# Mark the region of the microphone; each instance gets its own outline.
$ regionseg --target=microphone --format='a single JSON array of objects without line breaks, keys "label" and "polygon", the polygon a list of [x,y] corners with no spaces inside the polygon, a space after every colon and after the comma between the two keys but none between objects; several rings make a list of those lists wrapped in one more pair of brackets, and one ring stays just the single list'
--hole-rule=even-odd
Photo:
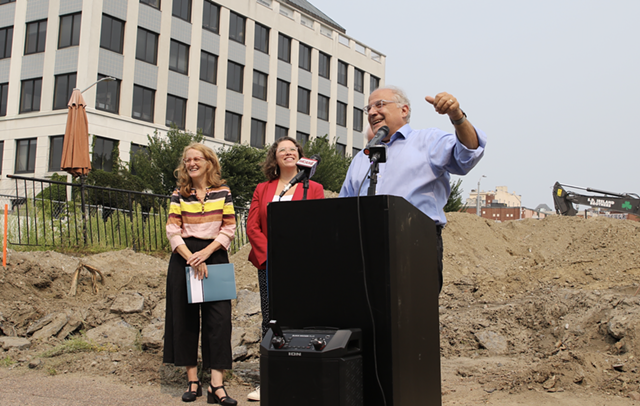
[{"label": "microphone", "polygon": [[383,139],[388,135],[389,131],[389,127],[387,126],[382,126],[376,133],[375,135],[367,145],[364,150],[364,155],[369,155],[370,151],[370,148],[374,147],[376,145],[380,144],[382,140]]},{"label": "microphone", "polygon": [[311,178],[315,173],[316,169],[320,162],[321,158],[318,154],[314,154],[309,158],[302,158],[297,162],[297,166],[300,170],[283,189],[279,197],[282,197],[291,187],[300,182]]}]

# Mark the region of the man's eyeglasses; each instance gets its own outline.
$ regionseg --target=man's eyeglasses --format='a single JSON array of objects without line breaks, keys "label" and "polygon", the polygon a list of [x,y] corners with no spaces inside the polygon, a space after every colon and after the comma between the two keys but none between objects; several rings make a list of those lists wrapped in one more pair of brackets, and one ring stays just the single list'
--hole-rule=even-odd
[{"label": "man's eyeglasses", "polygon": [[196,157],[194,158],[184,159],[183,162],[186,166],[192,162],[195,164],[199,164],[204,161],[206,161],[207,160],[203,157]]},{"label": "man's eyeglasses", "polygon": [[377,109],[375,110],[380,110],[384,105],[392,103],[398,103],[397,101],[383,100],[379,100],[369,105],[364,106],[364,114],[368,114],[370,109],[374,107]]}]

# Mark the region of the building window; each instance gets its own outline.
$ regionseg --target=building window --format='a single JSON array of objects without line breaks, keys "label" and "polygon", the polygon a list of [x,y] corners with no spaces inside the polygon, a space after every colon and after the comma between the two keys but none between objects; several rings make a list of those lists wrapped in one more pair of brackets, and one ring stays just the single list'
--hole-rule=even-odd
[{"label": "building window", "polygon": [[253,89],[252,94],[255,98],[267,101],[267,74],[254,70],[253,75]]},{"label": "building window", "polygon": [[299,67],[305,70],[310,71],[311,69],[311,47],[308,46],[300,42],[299,47]]},{"label": "building window", "polygon": [[197,128],[202,131],[203,135],[211,137],[214,137],[215,110],[215,108],[204,104],[199,103],[198,107]]},{"label": "building window", "polygon": [[358,68],[354,68],[354,90],[358,92],[363,93],[364,91],[364,72]]},{"label": "building window", "polygon": [[158,38],[158,34],[144,29],[142,28],[138,28],[137,37],[136,55],[136,59],[155,65],[157,64],[157,56]]},{"label": "building window", "polygon": [[25,43],[25,54],[31,54],[35,53],[44,52],[45,48],[46,31],[47,25],[47,20],[43,20],[29,23],[28,22],[27,27]]},{"label": "building window", "polygon": [[380,79],[377,77],[373,75],[370,75],[370,92],[372,92],[378,88],[379,86]]},{"label": "building window", "polygon": [[157,9],[160,9],[160,0],[140,0],[140,3],[146,4]]},{"label": "building window", "polygon": [[174,125],[178,128],[183,130],[185,129],[186,107],[186,99],[171,95],[167,95],[167,105],[165,125],[169,126]]},{"label": "building window", "polygon": [[356,131],[362,131],[363,129],[363,110],[359,108],[354,107],[353,112],[353,130]]},{"label": "building window", "polygon": [[6,27],[1,29],[0,30],[0,59],[2,59],[11,57],[12,47],[13,27]]},{"label": "building window", "polygon": [[245,25],[246,19],[242,16],[231,11],[230,14],[230,19],[229,38],[237,42],[244,44],[245,42]]},{"label": "building window", "polygon": [[170,50],[169,69],[173,71],[187,75],[188,73],[189,46],[174,40],[171,40]]},{"label": "building window", "polygon": [[288,135],[288,128],[276,125],[275,130],[275,138],[276,140],[281,138],[283,137],[287,137]]},{"label": "building window", "polygon": [[318,97],[318,118],[323,120],[328,121],[329,117],[329,97],[324,96],[319,94]]},{"label": "building window", "polygon": [[81,13],[74,14],[66,15],[60,17],[60,22],[58,46],[58,49],[73,46],[79,45],[80,32],[81,18]]},{"label": "building window", "polygon": [[306,114],[310,114],[310,97],[311,91],[302,87],[298,87],[298,102],[297,111]]},{"label": "building window", "polygon": [[200,80],[202,80],[213,84],[217,84],[217,70],[218,56],[202,51],[201,53],[200,76]]},{"label": "building window", "polygon": [[336,143],[335,147],[337,152],[343,157],[345,156],[346,152],[346,145],[340,143]]},{"label": "building window", "polygon": [[258,23],[255,24],[255,28],[254,49],[258,50],[267,54],[269,53],[269,34],[270,30],[269,28]]},{"label": "building window", "polygon": [[228,72],[227,89],[233,90],[242,93],[243,91],[243,74],[244,66],[228,60]]},{"label": "building window", "polygon": [[309,140],[309,134],[304,133],[299,131],[297,131],[296,134],[296,139],[303,147]]},{"label": "building window", "polygon": [[204,28],[215,33],[219,33],[219,23],[220,7],[217,5],[207,0],[205,0],[203,8],[203,28]]},{"label": "building window", "polygon": [[149,150],[147,146],[131,143],[130,152],[130,170],[131,174],[135,175],[137,174],[135,166],[135,157],[140,154],[144,154],[142,156],[143,159],[148,159],[149,155]]},{"label": "building window", "polygon": [[154,108],[155,90],[142,87],[143,86],[134,85],[133,97],[132,118],[139,119],[144,121],[153,122],[154,118]]},{"label": "building window", "polygon": [[122,54],[123,52],[124,22],[103,13],[102,20],[102,29],[101,34],[100,47]]},{"label": "building window", "polygon": [[290,85],[288,82],[278,79],[277,82],[277,87],[276,104],[280,106],[288,108],[289,106],[289,91]]},{"label": "building window", "polygon": [[250,145],[256,148],[260,148],[264,147],[265,143],[266,126],[266,122],[252,118],[251,123],[251,134]]},{"label": "building window", "polygon": [[191,7],[191,0],[173,0],[172,15],[177,17],[190,23]]},{"label": "building window", "polygon": [[337,103],[337,110],[336,123],[341,126],[346,127],[347,119],[347,104],[346,104],[339,101]]},{"label": "building window", "polygon": [[3,83],[1,84],[0,85],[0,117],[5,116],[6,116],[8,97],[8,83]]},{"label": "building window", "polygon": [[54,136],[50,137],[49,160],[49,166],[48,171],[51,172],[61,171],[61,162],[64,137],[64,135],[59,136]]},{"label": "building window", "polygon": [[338,63],[338,83],[345,86],[348,86],[347,74],[348,72],[348,66],[349,65],[344,62],[339,60]]},{"label": "building window", "polygon": [[94,139],[92,159],[92,169],[100,169],[108,172],[112,172],[114,161],[114,151],[118,143],[118,141],[106,138],[95,136]]},{"label": "building window", "polygon": [[[119,96],[121,81],[119,80],[115,80],[113,81],[103,81],[97,84],[96,99],[96,103],[95,105],[96,109],[110,112],[115,114],[119,114]],[[107,76],[99,74],[98,76],[98,80],[105,78]]]},{"label": "building window", "polygon": [[319,76],[329,79],[330,79],[330,59],[331,59],[330,55],[326,54],[322,52],[319,52],[319,70],[318,72]]},{"label": "building window", "polygon": [[20,113],[25,113],[35,111],[40,111],[41,88],[42,86],[42,78],[36,78],[22,81],[21,95],[20,102]]},{"label": "building window", "polygon": [[36,137],[31,139],[23,139],[15,141],[17,145],[16,154],[16,158],[15,173],[33,173],[35,168],[36,149],[37,143]]},{"label": "building window", "polygon": [[14,2],[17,0],[0,0],[0,5],[5,4],[12,3],[10,2]]},{"label": "building window", "polygon": [[352,157],[355,157],[361,150],[362,149],[358,148],[353,147],[352,150]]},{"label": "building window", "polygon": [[291,38],[288,37],[281,34],[279,34],[278,41],[278,59],[290,63],[291,47]]},{"label": "building window", "polygon": [[2,173],[3,159],[4,145],[4,141],[0,141],[0,173]]},{"label": "building window", "polygon": [[70,74],[56,75],[55,78],[54,99],[53,104],[53,110],[62,109],[68,108],[68,103],[71,97],[73,90],[76,86],[76,73],[68,73]]},{"label": "building window", "polygon": [[224,137],[226,141],[240,143],[241,127],[241,122],[242,116],[238,114],[227,111],[225,119],[225,133]]}]

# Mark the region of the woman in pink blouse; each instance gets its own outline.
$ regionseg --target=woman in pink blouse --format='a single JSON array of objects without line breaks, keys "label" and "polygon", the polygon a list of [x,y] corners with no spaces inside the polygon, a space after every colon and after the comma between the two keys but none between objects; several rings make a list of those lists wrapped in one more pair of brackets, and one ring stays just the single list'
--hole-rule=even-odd
[{"label": "woman in pink blouse", "polygon": [[229,263],[227,252],[235,232],[235,215],[230,191],[221,178],[221,168],[215,152],[211,148],[195,142],[185,148],[181,163],[174,173],[178,179],[177,188],[172,194],[169,216],[166,227],[167,236],[171,245],[172,253],[167,274],[165,330],[163,362],[186,367],[189,387],[182,397],[183,401],[190,402],[202,395],[202,388],[197,376],[198,338],[202,321],[201,340],[203,370],[211,369],[211,380],[208,392],[208,403],[217,403],[228,406],[233,406],[238,403],[228,396],[223,384],[223,370],[232,368],[231,331],[231,300],[188,304],[185,267],[193,267],[199,280],[208,276],[207,264]]}]

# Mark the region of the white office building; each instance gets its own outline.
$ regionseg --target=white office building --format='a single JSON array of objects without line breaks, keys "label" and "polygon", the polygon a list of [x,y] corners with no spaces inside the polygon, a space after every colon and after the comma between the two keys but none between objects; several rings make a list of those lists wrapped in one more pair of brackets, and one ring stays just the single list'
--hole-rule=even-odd
[{"label": "white office building", "polygon": [[[22,174],[40,178],[59,172],[68,101],[74,87],[81,89],[86,100],[93,168],[110,170],[116,153],[123,162],[130,161],[130,153],[147,144],[147,135],[166,133],[171,123],[190,132],[202,130],[207,144],[215,148],[240,143],[261,147],[284,135],[303,140],[327,134],[348,155],[364,147],[362,132],[367,123],[362,109],[371,90],[384,84],[385,55],[346,35],[345,29],[305,0],[54,0],[0,0],[0,169],[2,174]],[[13,185],[2,175],[0,193]],[[94,82],[112,76],[116,81]]]}]

